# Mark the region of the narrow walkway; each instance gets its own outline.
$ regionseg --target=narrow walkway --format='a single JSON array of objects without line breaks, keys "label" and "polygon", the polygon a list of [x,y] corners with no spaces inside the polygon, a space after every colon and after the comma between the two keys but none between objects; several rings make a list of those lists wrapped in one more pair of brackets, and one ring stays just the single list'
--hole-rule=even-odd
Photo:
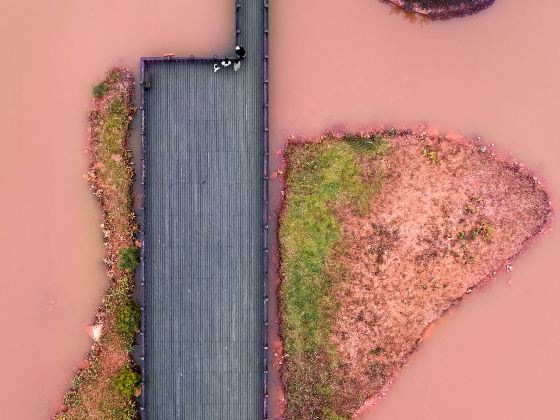
[{"label": "narrow walkway", "polygon": [[245,46],[248,55],[237,73],[231,67],[213,73],[213,59],[179,58],[142,58],[143,85],[142,118],[144,177],[143,259],[141,281],[143,285],[143,376],[142,417],[146,419],[235,419],[246,420],[266,418],[266,318],[265,302],[266,286],[266,211],[267,203],[266,172],[267,151],[266,74],[266,35],[267,7],[259,0],[248,0],[236,6],[237,42]]}]

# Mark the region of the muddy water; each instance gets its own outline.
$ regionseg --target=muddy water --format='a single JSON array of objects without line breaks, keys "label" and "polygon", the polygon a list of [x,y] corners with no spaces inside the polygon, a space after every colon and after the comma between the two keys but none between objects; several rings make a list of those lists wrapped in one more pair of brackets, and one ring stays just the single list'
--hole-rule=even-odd
[{"label": "muddy water", "polygon": [[88,2],[65,0],[29,1],[1,0],[0,5],[0,49],[3,55],[0,77],[2,88],[0,99],[0,236],[0,284],[2,300],[0,307],[0,419],[48,419],[58,407],[75,367],[81,363],[91,343],[82,326],[91,323],[106,283],[102,264],[103,248],[98,226],[100,214],[82,176],[86,169],[85,142],[90,87],[111,65],[125,65],[137,70],[140,56],[167,53],[209,55],[231,49],[234,31],[233,9],[231,0],[98,1]]},{"label": "muddy water", "polygon": [[[444,22],[430,22],[405,15],[375,0],[357,0],[342,3],[336,0],[283,0],[271,2],[271,151],[281,148],[290,134],[312,137],[332,128],[363,129],[374,123],[385,123],[411,127],[427,121],[443,132],[453,129],[467,136],[481,136],[504,151],[510,152],[544,179],[553,198],[560,196],[560,145],[556,122],[560,87],[556,77],[560,72],[560,34],[556,18],[560,12],[560,1],[542,0],[537,7],[524,0],[499,1],[487,11],[472,17]],[[557,230],[544,235],[529,251],[515,262],[513,271],[499,276],[493,284],[473,294],[452,313],[441,319],[398,377],[386,397],[361,418],[381,420],[487,420],[549,419],[557,417],[556,385],[560,372],[560,313],[556,307],[560,289],[555,266],[560,245],[560,235]],[[272,181],[273,214],[279,203],[280,181]],[[275,392],[271,401],[273,413],[277,413],[280,396]],[[273,352],[278,343],[274,325],[270,334]],[[272,152],[271,171],[279,167],[280,159]],[[271,220],[271,239],[275,234],[275,216]],[[271,295],[275,292],[277,278],[273,277]],[[277,377],[272,377],[272,385],[277,385]],[[272,272],[278,261],[273,257]]]}]

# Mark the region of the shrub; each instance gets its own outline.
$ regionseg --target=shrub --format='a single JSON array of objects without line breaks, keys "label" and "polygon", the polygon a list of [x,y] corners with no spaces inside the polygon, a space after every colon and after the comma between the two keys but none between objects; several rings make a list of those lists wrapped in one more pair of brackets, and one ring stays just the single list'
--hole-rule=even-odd
[{"label": "shrub", "polygon": [[105,95],[109,90],[109,85],[104,81],[102,81],[94,86],[92,89],[92,93],[94,97],[94,98],[99,99]]},{"label": "shrub", "polygon": [[379,355],[383,353],[384,349],[380,346],[377,346],[371,350],[370,351],[371,354],[375,355]]},{"label": "shrub", "polygon": [[64,403],[66,406],[71,407],[76,406],[81,403],[81,399],[79,394],[77,390],[73,389],[67,392],[64,397]]},{"label": "shrub", "polygon": [[118,82],[121,78],[121,71],[118,69],[114,69],[109,72],[109,76],[108,77],[110,81],[114,83]]},{"label": "shrub", "polygon": [[473,240],[480,236],[481,237],[486,240],[489,240],[492,236],[494,231],[494,227],[489,223],[484,221],[478,223],[478,225],[469,232],[469,238]]},{"label": "shrub", "polygon": [[140,252],[139,248],[135,247],[127,247],[122,249],[120,253],[119,262],[119,268],[125,271],[130,272],[134,271],[138,267],[139,263]]},{"label": "shrub", "polygon": [[426,157],[427,158],[434,164],[439,164],[440,162],[439,158],[436,151],[432,147],[428,145],[429,146],[424,147],[421,152],[422,156]]},{"label": "shrub", "polygon": [[141,381],[141,375],[137,372],[133,370],[130,366],[125,366],[120,370],[115,379],[115,386],[118,391],[125,397],[129,399],[133,397],[136,390],[139,386]]},{"label": "shrub", "polygon": [[127,303],[119,307],[116,314],[116,328],[117,332],[129,346],[132,346],[135,336],[139,329],[141,314],[139,305],[130,298]]}]

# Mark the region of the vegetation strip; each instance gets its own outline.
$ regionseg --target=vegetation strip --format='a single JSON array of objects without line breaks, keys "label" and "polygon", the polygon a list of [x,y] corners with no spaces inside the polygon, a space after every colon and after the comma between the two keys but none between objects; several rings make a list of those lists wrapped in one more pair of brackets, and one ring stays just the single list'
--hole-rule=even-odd
[{"label": "vegetation strip", "polygon": [[101,332],[87,358],[86,367],[77,371],[71,388],[65,396],[63,409],[57,414],[56,419],[132,419],[138,417],[133,397],[139,394],[141,378],[129,354],[134,344],[136,334],[139,330],[140,314],[139,306],[131,297],[134,285],[134,272],[139,263],[139,244],[133,239],[138,229],[132,205],[132,189],[134,174],[128,140],[135,108],[133,104],[134,78],[128,69],[114,67],[92,91],[93,97],[89,118],[89,145],[90,167],[86,177],[94,194],[98,199],[103,215],[102,229],[106,248],[105,264],[109,283],[103,302],[96,314],[95,329]]},{"label": "vegetation strip", "polygon": [[[315,418],[336,418],[333,410],[331,385],[337,372],[338,356],[329,338],[337,307],[332,290],[336,281],[342,276],[341,267],[331,263],[340,249],[341,234],[337,209],[343,206],[351,206],[355,212],[366,211],[371,196],[377,193],[377,189],[370,186],[361,172],[358,160],[363,159],[371,160],[389,152],[387,140],[381,134],[368,137],[345,136],[341,141],[334,141],[330,138],[318,143],[289,143],[286,151],[287,167],[287,200],[282,212],[279,233],[281,248],[283,282],[281,288],[282,331],[286,361],[283,376],[290,401],[286,418],[294,419]],[[383,179],[379,173],[372,183],[378,186]]]},{"label": "vegetation strip", "polygon": [[537,180],[516,163],[503,159],[490,148],[461,139],[450,139],[421,131],[390,131],[362,134],[329,135],[314,143],[289,142],[286,151],[286,189],[280,217],[279,236],[281,264],[280,313],[283,344],[282,378],[287,398],[286,419],[349,419],[370,399],[381,395],[392,377],[416,348],[429,325],[474,289],[490,279],[526,247],[530,239],[543,230],[551,215],[550,201]]}]

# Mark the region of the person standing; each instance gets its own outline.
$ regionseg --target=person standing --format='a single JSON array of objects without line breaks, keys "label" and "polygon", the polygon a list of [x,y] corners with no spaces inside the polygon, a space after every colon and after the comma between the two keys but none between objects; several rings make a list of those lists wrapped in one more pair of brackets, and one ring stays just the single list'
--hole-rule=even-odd
[{"label": "person standing", "polygon": [[224,68],[230,66],[232,64],[231,60],[227,57],[226,57],[222,60],[221,64]]},{"label": "person standing", "polygon": [[246,56],[246,52],[245,48],[241,45],[236,45],[235,50],[236,54],[240,59],[244,59]]},{"label": "person standing", "polygon": [[241,67],[241,60],[238,58],[237,58],[233,60],[233,68],[235,72],[239,71]]},{"label": "person standing", "polygon": [[220,66],[216,63],[213,65],[213,69],[214,73],[218,72],[220,70]]}]

